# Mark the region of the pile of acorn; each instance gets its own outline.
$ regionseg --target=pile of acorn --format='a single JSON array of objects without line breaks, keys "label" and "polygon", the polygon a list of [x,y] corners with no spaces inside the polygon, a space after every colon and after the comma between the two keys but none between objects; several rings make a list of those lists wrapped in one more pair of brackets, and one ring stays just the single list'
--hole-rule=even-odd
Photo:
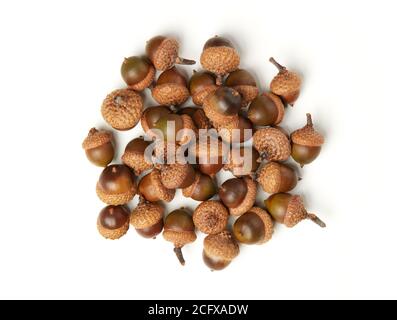
[{"label": "pile of acorn", "polygon": [[[290,156],[301,166],[311,163],[319,154],[325,138],[314,129],[310,114],[307,114],[307,124],[290,135],[278,125],[283,121],[286,106],[294,104],[300,94],[301,79],[297,73],[291,71],[270,58],[279,71],[270,84],[270,91],[260,94],[254,77],[247,71],[239,68],[240,56],[230,41],[222,37],[213,37],[205,43],[200,59],[203,70],[194,72],[189,81],[175,64],[194,64],[194,61],[178,57],[179,45],[175,39],[158,35],[148,41],[146,47],[146,56],[133,56],[125,59],[121,67],[121,74],[128,87],[111,92],[105,99],[101,108],[104,120],[115,130],[128,130],[140,123],[148,138],[138,137],[128,143],[121,158],[123,164],[110,164],[115,156],[113,135],[110,131],[91,129],[82,144],[88,159],[97,166],[105,167],[98,180],[96,190],[99,199],[108,205],[99,214],[97,225],[100,234],[107,239],[118,239],[127,232],[131,224],[142,237],[153,238],[162,233],[165,240],[174,244],[174,251],[180,262],[184,264],[181,248],[196,240],[196,229],[208,235],[204,240],[203,260],[211,270],[224,269],[239,253],[239,244],[263,244],[272,238],[274,220],[291,228],[304,219],[309,219],[321,226],[326,226],[318,217],[306,211],[301,196],[289,194],[299,181],[296,168],[284,163]],[[201,141],[195,144],[196,163],[182,162],[171,163],[155,161],[156,157],[164,160],[167,152],[178,152],[182,147],[192,143],[192,137],[184,133],[187,128],[196,132],[200,129],[214,129],[218,134],[215,156],[211,144]],[[183,196],[200,201],[192,215],[183,207],[166,215],[162,202],[171,202],[175,195],[175,189],[182,189]],[[140,92],[148,88],[158,105],[145,108]],[[271,194],[265,202],[265,208],[256,205],[257,183],[267,193]],[[226,181],[218,188],[215,175],[221,170],[229,170],[235,177]],[[162,143],[153,148],[153,158],[145,156],[145,150],[159,139],[156,130],[162,133]],[[131,212],[126,205],[138,194],[140,198],[138,205]],[[227,231],[230,216],[237,217],[231,231]],[[191,97],[195,107],[180,108]],[[249,151],[251,155],[250,161],[241,161]],[[232,132],[248,132],[252,135],[236,135]],[[156,71],[162,71],[156,81]],[[243,143],[252,140],[252,146]]]}]

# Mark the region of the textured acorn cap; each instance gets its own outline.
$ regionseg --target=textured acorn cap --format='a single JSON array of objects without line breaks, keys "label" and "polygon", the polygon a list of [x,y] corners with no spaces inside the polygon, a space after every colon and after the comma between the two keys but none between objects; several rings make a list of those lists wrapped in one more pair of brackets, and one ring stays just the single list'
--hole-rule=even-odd
[{"label": "textured acorn cap", "polygon": [[156,85],[152,90],[152,96],[159,104],[164,105],[180,105],[184,103],[188,99],[190,95],[187,87],[179,84],[173,83],[164,83],[166,84]]},{"label": "textured acorn cap", "polygon": [[161,182],[166,188],[171,189],[181,188],[190,178],[192,183],[194,178],[195,177],[191,177],[195,174],[194,168],[189,164],[185,164],[175,163],[174,164],[164,165],[161,169]]},{"label": "textured acorn cap", "polygon": [[192,100],[195,105],[202,106],[206,97],[210,94],[216,91],[216,90],[220,87],[216,85],[209,85],[204,88],[206,89],[201,90],[198,92],[192,95]]},{"label": "textured acorn cap", "polygon": [[[255,165],[254,169],[250,164],[250,167],[246,166],[247,162],[242,159],[241,153],[245,154],[245,150],[249,150],[251,147],[244,147],[236,149],[232,148],[228,154],[228,158],[227,162],[222,169],[230,171],[233,175],[237,177],[241,176],[250,175],[254,173],[257,169],[259,165],[256,158],[260,156],[259,155],[256,150],[252,148],[252,156],[253,158],[251,163]],[[246,151],[249,152],[251,151]]]},{"label": "textured acorn cap", "polygon": [[[227,142],[230,143],[241,143],[250,140],[252,136],[252,124],[251,123],[251,128],[247,128],[245,129],[251,130],[250,136],[249,134],[246,139],[243,132],[245,131],[240,131],[240,121],[244,121],[244,120],[250,123],[249,119],[245,119],[241,116],[238,116],[236,120],[235,118],[234,120],[222,125],[217,125],[216,123],[215,127],[217,130],[219,135],[222,139],[222,140]],[[240,139],[236,139],[233,135],[233,130],[239,130],[241,135],[243,136],[243,141],[240,141]]]},{"label": "textured acorn cap", "polygon": [[189,243],[191,243],[195,241],[197,237],[194,231],[180,231],[168,230],[164,229],[163,234],[163,236],[165,240],[173,243],[176,248],[181,248],[185,245]]},{"label": "textured acorn cap", "polygon": [[239,248],[238,244],[235,240],[232,235],[229,231],[223,231],[217,234],[212,234],[205,237],[204,242],[204,250],[207,255],[211,257],[216,257],[225,260],[233,260],[239,253]]},{"label": "textured acorn cap", "polygon": [[143,172],[149,170],[153,168],[153,162],[151,161],[149,162],[145,157],[144,153],[128,150],[130,149],[126,148],[124,153],[121,158],[122,162],[132,169],[136,175],[140,175]]},{"label": "textured acorn cap", "polygon": [[257,151],[261,153],[265,153],[267,160],[272,161],[283,161],[288,159],[291,153],[291,148],[290,143],[287,137],[281,130],[275,128],[269,127],[265,127],[267,128],[262,128],[256,131],[253,137],[253,145]]},{"label": "textured acorn cap", "polygon": [[279,192],[280,187],[281,183],[281,179],[280,164],[275,162],[269,162],[261,168],[258,172],[257,176],[257,180],[265,192],[270,193],[275,193]]},{"label": "textured acorn cap", "polygon": [[270,92],[266,93],[263,93],[262,95],[267,97],[272,100],[276,107],[278,111],[278,115],[274,125],[276,125],[280,124],[284,117],[285,113],[285,108],[283,103],[281,99],[276,95]]},{"label": "textured acorn cap", "polygon": [[234,208],[229,208],[229,210],[230,214],[234,216],[238,216],[250,211],[254,204],[256,199],[257,190],[257,186],[255,182],[249,177],[244,177],[243,179],[246,184],[247,188],[247,192],[244,199],[243,200],[240,205]]},{"label": "textured acorn cap", "polygon": [[229,213],[227,209],[221,202],[212,200],[207,200],[198,205],[194,212],[193,217],[193,222],[197,229],[204,233],[209,234],[215,234],[225,230],[228,222]]},{"label": "textured acorn cap", "polygon": [[172,67],[178,57],[179,45],[175,39],[171,38],[165,38],[160,44],[157,49],[153,57],[153,63],[156,69],[162,71],[166,70]]},{"label": "textured acorn cap", "polygon": [[130,223],[134,228],[138,229],[142,229],[150,227],[154,225],[160,221],[163,217],[164,212],[164,208],[160,204],[148,202],[143,200],[138,205],[131,213],[130,218]]},{"label": "textured acorn cap", "polygon": [[116,229],[108,229],[101,225],[99,218],[97,221],[97,228],[99,232],[103,237],[107,239],[114,240],[118,239],[127,233],[127,232],[129,228],[129,223],[127,219],[126,223],[121,227]]},{"label": "textured acorn cap", "polygon": [[311,116],[310,114],[307,114],[307,124],[302,128],[295,131],[291,134],[291,139],[293,143],[298,144],[304,146],[318,147],[324,144],[324,137],[314,129],[312,121]]},{"label": "textured acorn cap", "polygon": [[106,193],[104,190],[103,191],[98,181],[96,188],[96,192],[101,201],[109,205],[122,205],[127,203],[133,199],[137,192],[137,188],[135,182],[132,188],[127,192],[119,194],[112,194]]},{"label": "textured acorn cap", "polygon": [[295,195],[290,199],[284,219],[284,224],[288,227],[293,227],[297,224],[304,219],[308,218],[308,214],[305,208],[302,200],[300,196]]},{"label": "textured acorn cap", "polygon": [[271,217],[269,213],[265,210],[261,208],[257,207],[253,207],[248,211],[254,213],[258,215],[261,219],[264,225],[265,229],[265,237],[257,244],[262,244],[268,241],[272,238],[273,230],[273,222]]},{"label": "textured acorn cap", "polygon": [[243,107],[247,106],[249,103],[257,97],[259,93],[259,89],[255,86],[247,85],[238,85],[231,87],[234,89],[242,96],[242,103]]},{"label": "textured acorn cap", "polygon": [[104,101],[101,109],[102,115],[106,122],[110,125],[115,129],[120,130],[127,130],[132,128],[136,126],[140,119],[142,114],[143,106],[143,100],[139,94],[130,89],[120,89],[114,91],[107,96]]},{"label": "textured acorn cap", "polygon": [[[204,100],[203,105],[203,109],[207,118],[211,121],[215,128],[216,127],[220,127],[226,125],[231,122],[238,123],[238,114],[232,115],[224,115],[216,111],[209,101],[211,101],[211,97],[215,92],[215,91],[207,95],[207,96]],[[237,90],[235,92],[238,94]]]},{"label": "textured acorn cap", "polygon": [[89,132],[87,137],[84,140],[82,144],[83,149],[87,150],[99,147],[109,142],[111,142],[113,137],[111,132],[102,130],[98,131],[96,128],[92,128]]},{"label": "textured acorn cap", "polygon": [[142,91],[147,88],[151,85],[155,77],[156,70],[155,69],[151,64],[149,67],[149,71],[145,78],[139,82],[133,85],[129,86],[132,89],[136,91]]},{"label": "textured acorn cap", "polygon": [[164,163],[169,162],[167,157],[170,157],[170,160],[174,160],[174,162],[177,162],[182,163],[182,159],[185,159],[182,146],[179,146],[178,144],[171,142],[167,142],[159,140],[154,141],[154,156],[158,163]]},{"label": "textured acorn cap", "polygon": [[219,46],[215,47],[211,47],[204,49],[201,55],[200,60],[203,68],[218,75],[225,75],[237,69],[240,63],[240,58],[238,52],[233,48],[225,46]]},{"label": "textured acorn cap", "polygon": [[161,179],[161,174],[159,170],[155,168],[150,174],[151,176],[151,181],[154,188],[156,188],[157,194],[160,199],[167,202],[171,202],[173,199],[175,195],[175,190],[173,189],[168,189],[162,184]]},{"label": "textured acorn cap", "polygon": [[300,90],[301,84],[301,79],[299,75],[293,72],[289,71],[285,69],[281,71],[275,76],[271,82],[270,87],[271,91],[275,94],[280,96],[287,97],[285,96],[291,97],[294,101],[298,98]]}]

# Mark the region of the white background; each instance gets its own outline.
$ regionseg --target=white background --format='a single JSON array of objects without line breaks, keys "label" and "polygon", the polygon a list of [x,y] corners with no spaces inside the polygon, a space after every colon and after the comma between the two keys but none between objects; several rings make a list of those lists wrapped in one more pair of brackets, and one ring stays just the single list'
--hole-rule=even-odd
[{"label": "white background", "polygon": [[[395,125],[397,112],[395,97],[396,88],[395,1],[333,1],[328,3],[308,1],[51,1],[32,1],[2,1],[0,5],[0,118],[1,143],[0,200],[0,298],[86,298],[171,299],[196,298],[216,299],[246,298],[259,299],[294,298],[397,298],[396,251],[397,238]],[[101,171],[85,159],[81,143],[91,126],[107,128],[100,114],[100,105],[106,94],[124,85],[118,71],[124,56],[143,53],[146,39],[158,34],[172,35],[181,41],[181,56],[198,59],[204,42],[216,33],[231,38],[241,53],[242,67],[254,72],[263,90],[267,89],[276,69],[267,61],[271,55],[304,76],[304,85],[301,97],[295,107],[287,110],[285,127],[292,130],[304,125],[306,112],[311,112],[316,126],[326,136],[326,143],[318,160],[302,171],[303,179],[295,191],[303,195],[309,210],[317,213],[329,226],[324,230],[309,222],[303,222],[292,230],[278,225],[272,241],[263,246],[242,247],[240,256],[224,271],[211,273],[201,262],[202,234],[195,243],[184,248],[186,267],[179,266],[170,245],[161,238],[150,240],[140,238],[133,229],[119,241],[105,241],[96,231],[96,217],[103,206],[95,194],[95,183]],[[129,140],[139,135],[142,129],[138,126],[134,130],[116,134],[121,151]],[[178,197],[168,208],[174,209],[184,205],[194,209],[196,202],[185,200],[179,192]]]}]

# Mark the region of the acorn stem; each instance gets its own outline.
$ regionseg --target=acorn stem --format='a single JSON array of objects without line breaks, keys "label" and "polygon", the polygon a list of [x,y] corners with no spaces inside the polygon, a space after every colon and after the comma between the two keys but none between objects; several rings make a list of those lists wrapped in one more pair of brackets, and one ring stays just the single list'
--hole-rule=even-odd
[{"label": "acorn stem", "polygon": [[185,65],[193,65],[197,62],[196,61],[188,59],[183,58],[181,57],[177,57],[175,62],[176,64]]},{"label": "acorn stem", "polygon": [[95,128],[91,128],[89,132],[89,135],[93,135],[99,131]]},{"label": "acorn stem", "polygon": [[180,247],[176,247],[175,246],[174,251],[178,259],[181,264],[181,265],[185,265],[185,261]]},{"label": "acorn stem", "polygon": [[286,67],[285,67],[280,64],[279,64],[272,56],[269,60],[272,64],[276,66],[279,71],[283,71],[286,70]]},{"label": "acorn stem", "polygon": [[307,120],[307,126],[313,126],[312,118],[310,113],[308,113],[306,114]]},{"label": "acorn stem", "polygon": [[314,214],[310,213],[308,213],[308,217],[306,217],[321,227],[324,228],[326,227],[326,224],[319,218]]},{"label": "acorn stem", "polygon": [[222,84],[222,76],[221,75],[217,75],[216,80],[216,85],[221,86]]}]

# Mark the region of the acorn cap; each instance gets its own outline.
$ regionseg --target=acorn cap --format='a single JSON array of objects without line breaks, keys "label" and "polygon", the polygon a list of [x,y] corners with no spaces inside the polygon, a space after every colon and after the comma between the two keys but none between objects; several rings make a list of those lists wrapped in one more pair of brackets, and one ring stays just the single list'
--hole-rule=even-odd
[{"label": "acorn cap", "polygon": [[184,103],[188,99],[190,95],[187,87],[180,84],[174,83],[164,83],[166,84],[156,85],[152,90],[152,96],[159,104],[164,105],[180,105]]},{"label": "acorn cap", "polygon": [[83,149],[86,150],[96,148],[105,144],[112,141],[113,136],[111,132],[103,130],[98,131],[96,128],[92,128],[89,132],[87,137],[84,140],[82,144]]},{"label": "acorn cap", "polygon": [[294,226],[304,219],[308,218],[308,214],[305,208],[301,197],[296,195],[295,195],[290,199],[284,219],[284,224],[288,227],[292,227]]},{"label": "acorn cap", "polygon": [[225,230],[228,222],[229,213],[226,207],[219,201],[211,200],[206,201],[198,205],[194,212],[193,217],[193,221],[197,229],[204,233],[209,234],[215,234]]},{"label": "acorn cap", "polygon": [[159,222],[163,217],[164,212],[164,208],[160,204],[148,202],[142,199],[138,205],[131,213],[130,219],[130,223],[134,228],[139,229],[149,228]]},{"label": "acorn cap", "polygon": [[324,137],[314,129],[311,117],[311,116],[308,112],[307,117],[307,124],[302,128],[295,131],[291,134],[291,139],[293,143],[298,144],[304,146],[318,147],[324,144]]},{"label": "acorn cap", "polygon": [[237,69],[240,63],[240,58],[238,52],[234,48],[226,46],[217,46],[215,47],[211,47],[204,49],[201,55],[200,60],[203,68],[214,73],[218,75],[225,75]]},{"label": "acorn cap", "polygon": [[[231,122],[237,123],[238,121],[238,114],[232,115],[224,115],[216,111],[210,102],[211,100],[211,96],[215,94],[216,90],[208,95],[207,96],[204,100],[203,105],[203,109],[205,113],[205,114],[215,127],[220,127],[224,125],[226,125]],[[235,92],[238,94],[237,90]]]},{"label": "acorn cap", "polygon": [[151,176],[151,180],[153,188],[155,188],[159,198],[164,201],[168,202],[172,201],[175,195],[175,190],[173,189],[168,189],[162,184],[161,179],[161,174],[159,170],[155,168],[150,174]]},{"label": "acorn cap", "polygon": [[182,193],[184,197],[186,197],[190,198],[194,192],[196,188],[198,183],[199,183],[200,177],[202,173],[198,171],[195,172],[195,177],[193,183],[189,186],[185,188],[182,189]]},{"label": "acorn cap", "polygon": [[281,130],[275,128],[269,127],[265,127],[267,128],[262,128],[256,131],[253,137],[253,145],[257,151],[261,153],[265,153],[266,159],[270,161],[283,161],[288,159],[291,153],[291,148],[290,143],[287,137]]},{"label": "acorn cap", "polygon": [[140,119],[142,114],[143,106],[143,100],[139,94],[130,89],[120,89],[114,91],[107,96],[104,101],[101,108],[102,115],[106,122],[110,125],[115,129],[120,130],[128,130],[136,126]]},{"label": "acorn cap", "polygon": [[194,182],[195,176],[195,172],[193,168],[190,164],[186,163],[186,164],[175,163],[173,164],[169,164],[162,166],[161,171],[161,181],[164,186],[169,189],[184,188],[188,187]]},{"label": "acorn cap", "polygon": [[242,97],[242,103],[243,107],[246,106],[253,100],[257,97],[259,93],[259,89],[255,86],[245,85],[240,85],[236,86],[231,87],[236,90]]},{"label": "acorn cap", "polygon": [[278,111],[278,116],[275,122],[274,121],[274,125],[276,125],[280,124],[284,117],[285,113],[285,108],[283,103],[281,99],[276,95],[270,92],[266,93],[265,91],[262,95],[267,97],[272,100],[276,107]]},{"label": "acorn cap", "polygon": [[152,61],[156,69],[161,71],[166,70],[172,67],[178,57],[179,45],[175,39],[171,38],[164,38],[159,45],[153,56],[153,60]]},{"label": "acorn cap", "polygon": [[[252,136],[252,130],[253,126],[251,121],[241,116],[238,116],[237,121],[231,121],[223,125],[217,125],[216,128],[220,137],[225,141],[229,143],[241,143],[250,140]],[[233,135],[234,130],[239,130],[239,136],[235,137]],[[245,136],[244,129],[251,130],[249,135]]]},{"label": "acorn cap", "polygon": [[197,237],[194,231],[180,231],[168,230],[164,229],[163,234],[163,236],[165,240],[173,243],[176,248],[181,248],[186,244],[194,242],[197,238]]},{"label": "acorn cap", "polygon": [[257,207],[253,207],[248,211],[254,213],[258,215],[261,219],[264,225],[265,230],[265,234],[264,238],[257,244],[262,244],[268,241],[272,238],[273,230],[273,222],[271,217],[269,213],[265,210],[261,208]]},{"label": "acorn cap", "polygon": [[213,257],[217,257],[221,259],[228,260],[233,260],[239,253],[239,248],[238,244],[234,239],[232,235],[229,231],[223,231],[217,234],[212,234],[205,237],[204,242],[204,250],[207,255]]},{"label": "acorn cap", "polygon": [[155,77],[156,70],[155,69],[151,64],[149,67],[149,71],[145,78],[137,83],[133,85],[131,85],[128,87],[136,91],[142,91],[147,88],[151,85]]},{"label": "acorn cap", "polygon": [[291,190],[296,186],[296,182],[287,182],[283,181],[283,172],[287,171],[294,170],[288,166],[275,162],[269,162],[261,168],[257,174],[257,181],[261,186],[265,192],[272,194],[274,193],[287,192]]},{"label": "acorn cap", "polygon": [[125,224],[121,227],[116,229],[108,229],[102,226],[101,222],[100,224],[100,220],[98,217],[97,222],[97,228],[99,232],[103,237],[107,239],[114,240],[118,239],[127,233],[127,232],[129,228],[129,221],[127,220]]},{"label": "acorn cap", "polygon": [[214,85],[210,85],[206,87],[198,92],[193,94],[192,96],[192,100],[195,105],[202,106],[206,97],[210,94],[216,91],[219,87],[220,86]]},{"label": "acorn cap", "polygon": [[234,208],[229,208],[230,215],[237,216],[241,215],[247,212],[252,208],[254,204],[256,199],[257,189],[256,183],[249,177],[244,177],[243,180],[245,181],[247,188],[247,192],[244,199],[243,200],[240,204],[240,205]]},{"label": "acorn cap", "polygon": [[137,193],[137,188],[135,183],[132,188],[127,192],[119,194],[110,194],[104,191],[104,189],[103,191],[98,181],[96,188],[96,192],[101,201],[102,201],[107,204],[112,205],[122,205],[127,203],[132,200],[136,193]]},{"label": "acorn cap", "polygon": [[[121,158],[124,164],[128,166],[133,169],[133,170],[136,175],[140,175],[143,172],[153,168],[153,162],[151,161],[147,161],[150,159],[146,159],[144,152],[141,152],[130,147],[130,143],[132,143],[137,139],[135,139],[128,143],[125,149],[124,153]],[[150,144],[149,142],[142,139],[142,145],[147,144],[148,147]]]}]

